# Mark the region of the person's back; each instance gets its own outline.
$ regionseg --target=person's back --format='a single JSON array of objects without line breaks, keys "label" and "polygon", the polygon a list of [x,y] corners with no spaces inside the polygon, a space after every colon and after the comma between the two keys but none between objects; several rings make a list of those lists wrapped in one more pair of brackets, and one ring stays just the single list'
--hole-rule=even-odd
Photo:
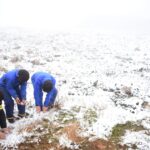
[{"label": "person's back", "polygon": [[17,74],[18,72],[18,70],[13,70],[11,71],[10,71],[4,74],[0,79],[0,85],[5,86],[6,86],[7,82],[10,82],[15,83]]},{"label": "person's back", "polygon": [[38,82],[40,83],[38,84],[44,84],[42,83],[46,80],[51,80],[54,86],[55,86],[56,81],[54,77],[48,73],[44,72],[37,72],[33,74],[31,79],[33,83]]}]

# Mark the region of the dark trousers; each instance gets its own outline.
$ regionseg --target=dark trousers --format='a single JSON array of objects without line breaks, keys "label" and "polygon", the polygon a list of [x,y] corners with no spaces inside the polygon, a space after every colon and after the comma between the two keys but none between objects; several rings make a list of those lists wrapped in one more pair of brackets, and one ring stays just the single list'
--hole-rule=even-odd
[{"label": "dark trousers", "polygon": [[5,114],[3,110],[4,109],[0,109],[0,127],[2,128],[6,128],[7,127],[6,123],[6,119]]},{"label": "dark trousers", "polygon": [[[5,109],[6,113],[6,117],[9,118],[13,117],[14,107],[14,101],[11,96],[8,92],[4,87],[0,86],[0,90],[3,92],[4,96]],[[25,114],[25,105],[18,105],[17,103],[19,114]],[[19,90],[16,90],[17,93],[21,101],[21,98]]]}]

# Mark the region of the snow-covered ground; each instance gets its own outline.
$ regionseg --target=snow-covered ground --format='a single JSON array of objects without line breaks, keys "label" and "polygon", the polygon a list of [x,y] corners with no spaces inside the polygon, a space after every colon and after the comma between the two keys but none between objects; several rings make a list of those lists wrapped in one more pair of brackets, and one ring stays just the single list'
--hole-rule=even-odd
[{"label": "snow-covered ground", "polygon": [[[113,127],[117,124],[124,124],[129,121],[142,125],[145,129],[142,131],[127,131],[123,137],[121,143],[128,144],[136,144],[139,149],[146,150],[150,149],[150,36],[146,35],[127,35],[112,35],[96,33],[63,33],[41,32],[36,32],[13,29],[0,29],[0,74],[15,68],[25,68],[32,74],[37,71],[45,71],[51,73],[56,79],[59,92],[57,99],[62,105],[62,110],[71,111],[75,108],[79,110],[74,113],[80,124],[82,131],[79,135],[86,136],[94,135],[91,138],[99,138],[108,139],[111,134]],[[7,125],[14,128],[11,134],[7,136],[6,140],[0,141],[3,146],[15,146],[24,141],[24,137],[31,136],[31,133],[23,132],[19,134],[18,130],[20,130],[27,124],[29,124],[36,120],[39,120],[43,117],[47,117],[50,121],[54,121],[58,114],[58,112],[53,111],[43,114],[36,114],[34,107],[33,91],[31,81],[29,81],[27,90],[28,104],[27,110],[32,116],[31,118],[19,120],[14,125]],[[85,119],[85,115],[89,111],[94,112],[97,119],[91,122],[91,120]]]}]

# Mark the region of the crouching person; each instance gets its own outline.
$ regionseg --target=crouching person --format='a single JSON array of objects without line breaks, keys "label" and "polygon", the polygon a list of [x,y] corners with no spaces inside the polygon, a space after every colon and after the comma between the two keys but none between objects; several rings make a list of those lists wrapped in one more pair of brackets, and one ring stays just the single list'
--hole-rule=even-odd
[{"label": "crouching person", "polygon": [[26,95],[26,90],[27,82],[29,78],[29,72],[23,69],[17,70],[19,69],[15,69],[15,70],[10,71],[3,75],[0,79],[0,90],[3,92],[4,96],[4,101],[5,105],[6,115],[7,118],[10,123],[14,123],[15,122],[15,118],[13,114],[14,112],[14,100],[16,101],[18,108],[19,111],[18,114],[19,117],[23,117],[27,114],[25,113]]},{"label": "crouching person", "polygon": [[0,139],[5,139],[7,133],[10,133],[10,129],[8,127],[7,129],[6,118],[4,111],[2,107],[2,101],[4,98],[2,91],[0,91],[0,125],[1,129],[0,134]]},{"label": "crouching person", "polygon": [[[43,72],[38,72],[34,74],[33,74],[31,79],[32,81],[33,86],[34,90],[34,97],[35,101],[36,109],[37,112],[41,112],[41,111],[45,112],[49,110],[49,108],[53,106],[55,99],[57,95],[57,88],[56,90],[55,85],[56,81],[54,77],[47,73]],[[47,93],[44,103],[43,100],[43,92],[46,92]]]}]

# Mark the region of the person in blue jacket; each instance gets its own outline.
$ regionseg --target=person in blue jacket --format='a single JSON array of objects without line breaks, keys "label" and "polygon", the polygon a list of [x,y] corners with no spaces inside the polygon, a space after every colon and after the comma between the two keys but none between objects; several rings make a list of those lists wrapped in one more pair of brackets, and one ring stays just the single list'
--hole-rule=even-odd
[{"label": "person in blue jacket", "polygon": [[23,117],[27,114],[25,113],[26,95],[26,90],[27,82],[29,78],[29,72],[27,70],[21,69],[20,70],[16,69],[11,71],[10,71],[4,74],[0,79],[0,90],[3,92],[4,96],[4,101],[5,105],[6,115],[7,118],[10,123],[14,123],[15,122],[15,118],[13,114],[14,110],[14,100],[16,101],[18,108],[18,116],[22,118]]},{"label": "person in blue jacket", "polygon": [[[45,72],[37,72],[33,74],[31,79],[32,81],[34,92],[34,96],[36,108],[36,111],[39,112],[43,111],[44,112],[48,111],[51,106],[53,106],[55,99],[57,95],[57,90],[55,86],[56,82],[55,78],[51,75]],[[43,100],[43,92],[46,92],[47,93],[44,103]]]}]

